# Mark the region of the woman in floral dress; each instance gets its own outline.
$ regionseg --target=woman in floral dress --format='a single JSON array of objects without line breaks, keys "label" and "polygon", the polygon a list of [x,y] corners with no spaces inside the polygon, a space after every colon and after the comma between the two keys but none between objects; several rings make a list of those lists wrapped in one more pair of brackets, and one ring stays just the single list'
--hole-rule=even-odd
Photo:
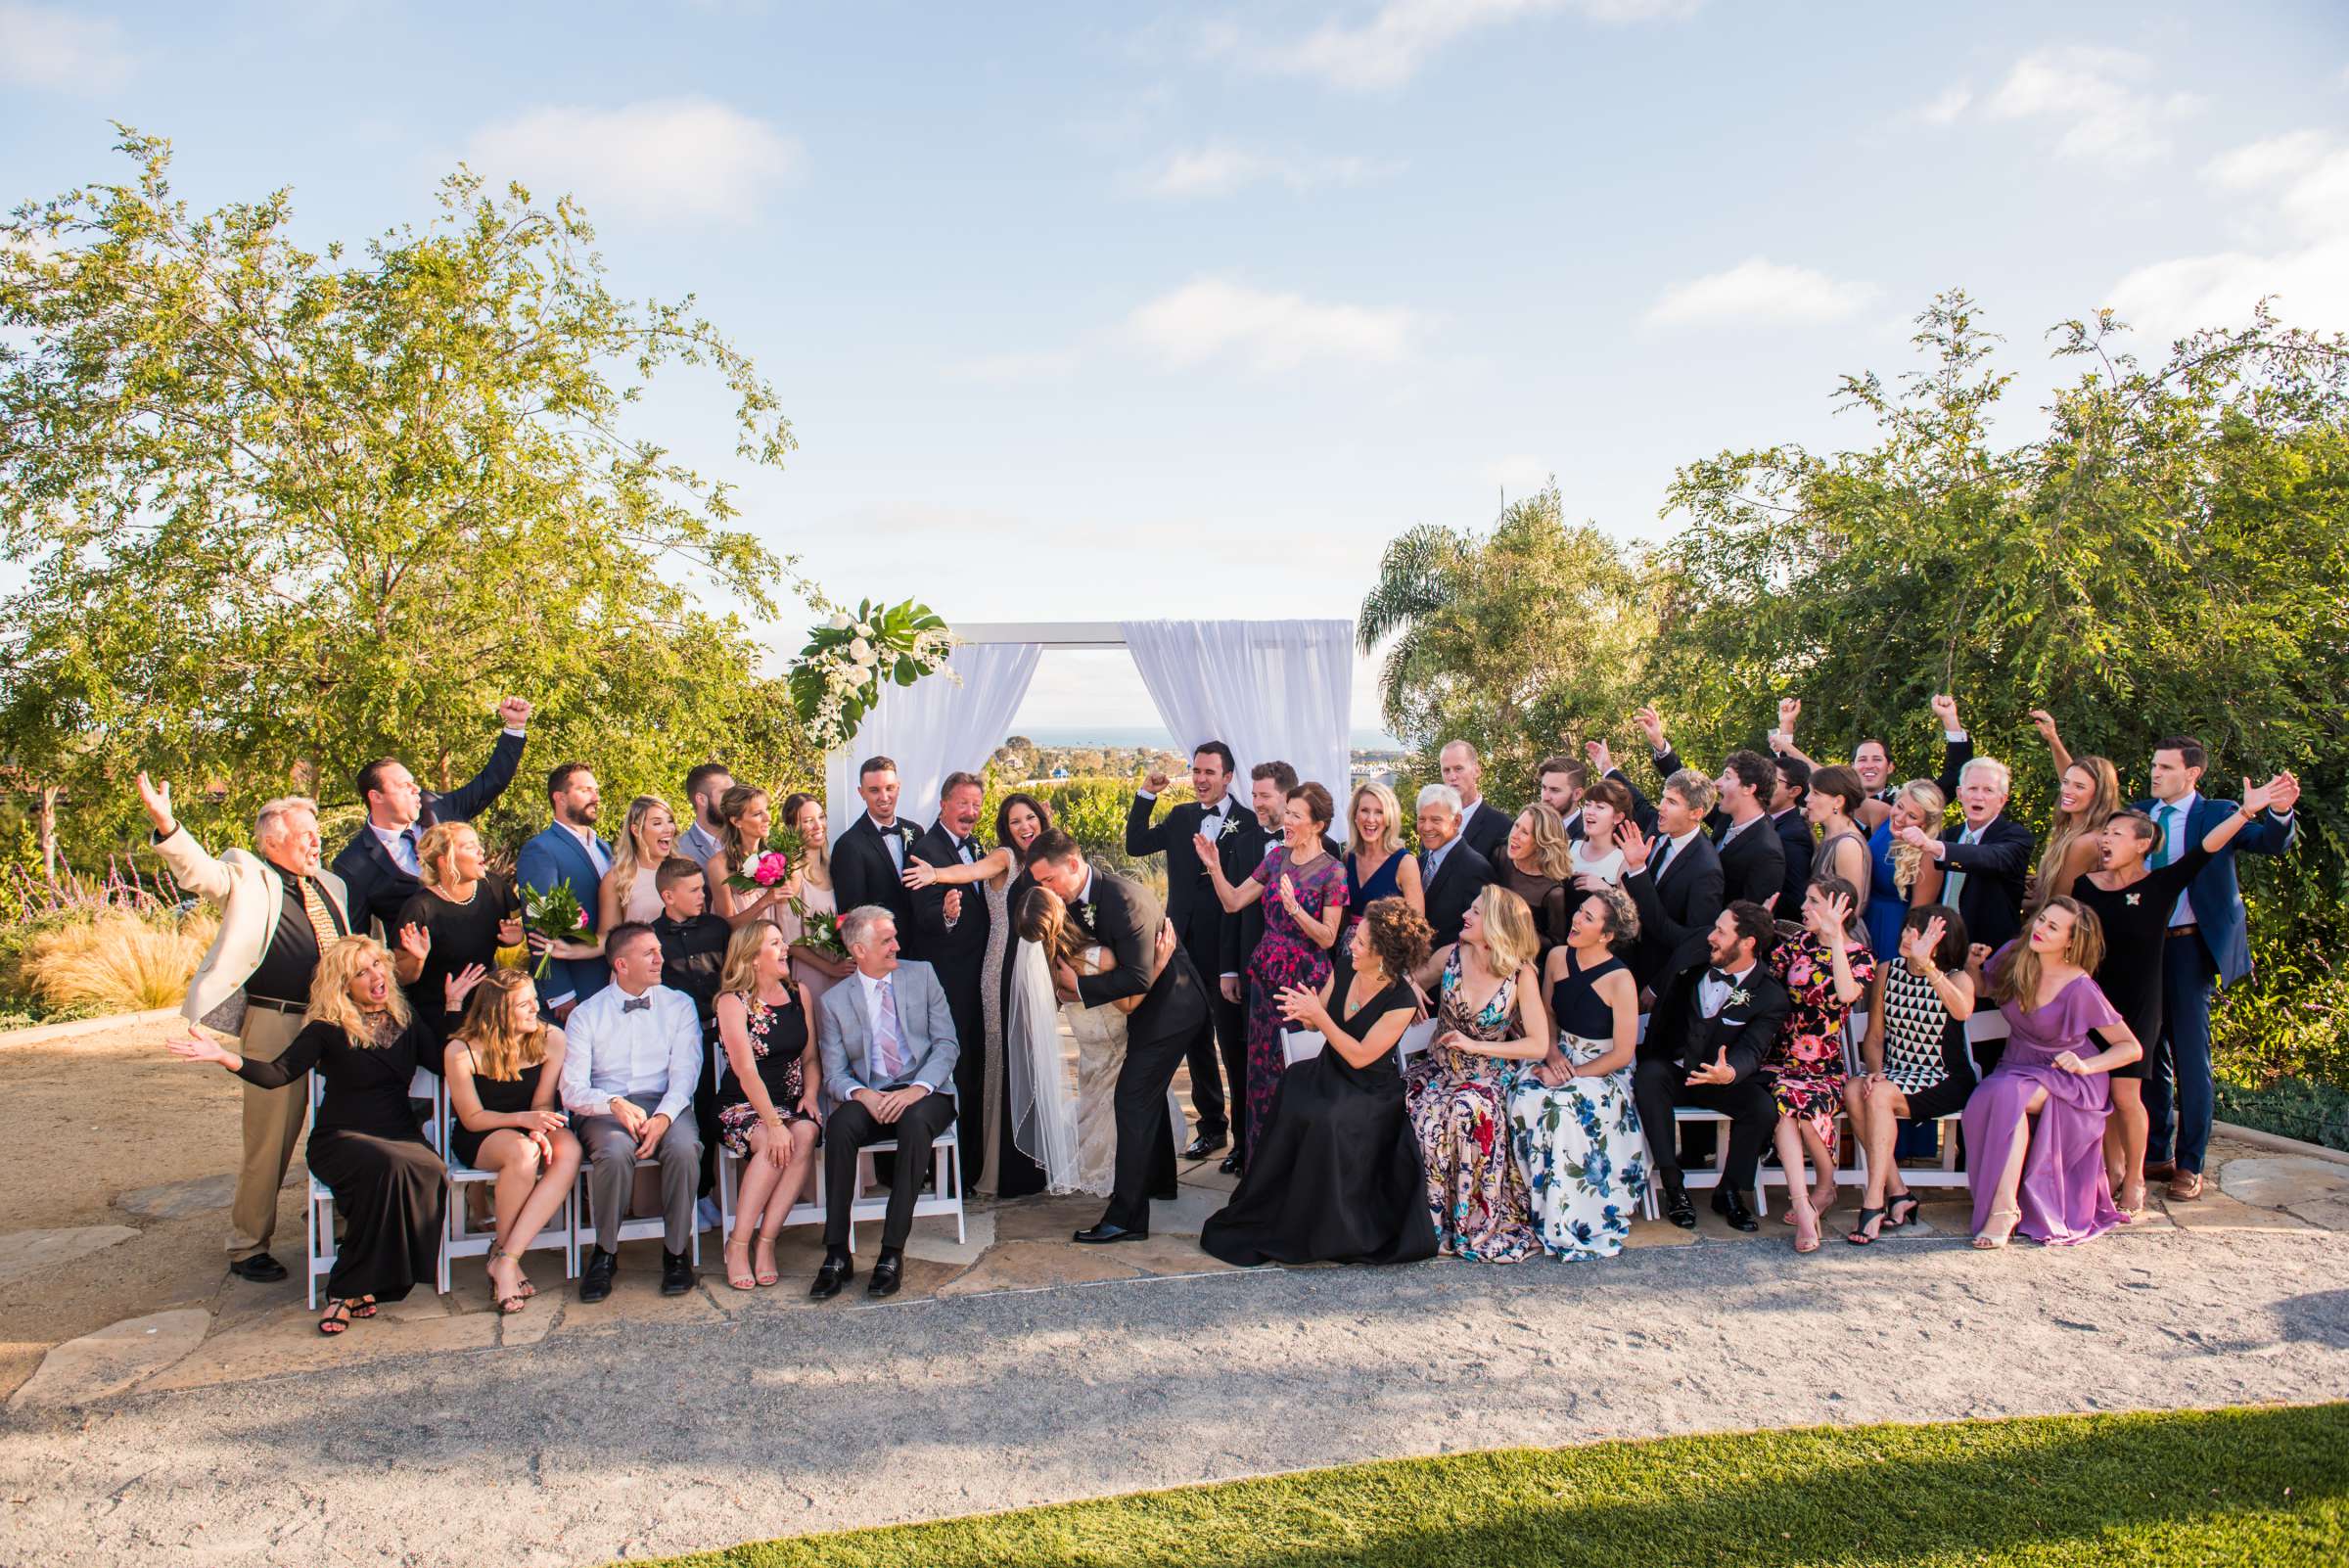
[{"label": "woman in floral dress", "polygon": [[1562,944],[1550,950],[1543,967],[1557,1041],[1545,1059],[1522,1077],[1509,1101],[1509,1122],[1543,1248],[1553,1257],[1568,1261],[1611,1257],[1621,1252],[1647,1177],[1647,1150],[1631,1086],[1631,1068],[1636,1047],[1637,987],[1614,950],[1636,938],[1637,918],[1632,899],[1618,888],[1604,887],[1581,899]]},{"label": "woman in floral dress", "polygon": [[[1874,979],[1875,966],[1855,885],[1831,875],[1813,882],[1804,896],[1802,931],[1777,945],[1770,959],[1774,974],[1785,985],[1793,1005],[1768,1067],[1778,1113],[1774,1142],[1789,1190],[1787,1222],[1796,1227],[1796,1252],[1816,1252],[1820,1242],[1820,1218],[1831,1206],[1835,1195],[1836,1123],[1847,1081],[1845,1046],[1846,1026],[1853,1006],[1867,994]],[[1817,1174],[1816,1184],[1807,1190],[1799,1180],[1806,1154]]]},{"label": "woman in floral dress", "polygon": [[1552,1044],[1533,964],[1539,944],[1532,913],[1522,899],[1502,887],[1489,886],[1463,917],[1460,940],[1432,956],[1429,967],[1441,973],[1437,1038],[1405,1078],[1406,1107],[1426,1169],[1430,1205],[1442,1252],[1476,1261],[1514,1264],[1540,1252],[1524,1173],[1512,1150],[1508,1107],[1522,1065],[1547,1056]]},{"label": "woman in floral dress", "polygon": [[1283,1022],[1275,1001],[1280,992],[1296,988],[1319,992],[1332,979],[1331,949],[1347,904],[1347,884],[1342,865],[1321,847],[1321,837],[1335,816],[1332,796],[1320,783],[1308,781],[1287,792],[1281,843],[1271,848],[1251,877],[1234,888],[1212,850],[1199,855],[1225,911],[1235,913],[1262,899],[1266,929],[1248,963],[1248,1065],[1246,1090],[1248,1113],[1241,1155],[1243,1167],[1258,1130],[1267,1125],[1275,1089],[1285,1065],[1280,1038]]}]

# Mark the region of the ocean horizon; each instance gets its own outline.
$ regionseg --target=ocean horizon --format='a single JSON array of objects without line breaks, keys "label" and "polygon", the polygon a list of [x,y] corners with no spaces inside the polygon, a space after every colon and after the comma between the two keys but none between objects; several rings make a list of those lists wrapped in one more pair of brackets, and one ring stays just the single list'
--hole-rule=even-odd
[{"label": "ocean horizon", "polygon": [[[1032,727],[1021,732],[1038,746],[1066,748],[1078,747],[1128,748],[1155,746],[1173,750],[1180,749],[1169,732],[1159,725],[1097,725],[1076,724]],[[1353,750],[1399,751],[1404,749],[1397,739],[1373,728],[1358,728],[1350,731],[1348,744]]]}]

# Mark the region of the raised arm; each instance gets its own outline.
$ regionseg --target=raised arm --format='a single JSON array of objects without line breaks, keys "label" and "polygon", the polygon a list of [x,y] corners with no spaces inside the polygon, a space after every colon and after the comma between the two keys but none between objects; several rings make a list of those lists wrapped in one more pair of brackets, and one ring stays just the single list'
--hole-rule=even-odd
[{"label": "raised arm", "polygon": [[472,820],[499,798],[515,777],[525,749],[524,729],[531,710],[529,702],[511,696],[500,704],[497,713],[504,726],[484,768],[469,782],[434,801],[434,814],[438,820]]},{"label": "raised arm", "polygon": [[2028,712],[2030,719],[2050,752],[2053,769],[2058,781],[2071,765],[2073,760],[2059,734],[2055,720],[2050,712],[2044,709],[2034,709]]},{"label": "raised arm", "polygon": [[944,866],[934,866],[919,857],[909,855],[901,880],[908,889],[921,890],[935,885],[965,886],[990,881],[1013,869],[1013,855],[1008,846],[1000,846],[978,860],[969,863],[953,862]]},{"label": "raised arm", "polygon": [[1931,700],[1931,707],[1944,731],[1945,748],[1943,767],[1938,782],[1945,799],[1955,800],[1964,765],[1975,755],[1972,741],[1959,720],[1954,694],[1936,694]]},{"label": "raised arm", "polygon": [[180,830],[174,814],[168,782],[156,783],[143,771],[137,775],[137,789],[154,830],[154,846],[178,883],[188,891],[217,902],[225,902],[232,887],[232,877],[224,864],[208,853],[193,836]]},{"label": "raised arm", "polygon": [[1126,828],[1125,849],[1127,855],[1137,857],[1165,852],[1170,843],[1169,822],[1164,819],[1154,823],[1152,818],[1158,799],[1170,785],[1168,775],[1154,771],[1145,776],[1142,791],[1136,793],[1129,805]]},{"label": "raised arm", "polygon": [[1208,874],[1219,900],[1226,913],[1236,913],[1254,903],[1263,896],[1265,886],[1253,875],[1235,889],[1228,880],[1218,854],[1209,853],[1199,856],[1201,864]]}]

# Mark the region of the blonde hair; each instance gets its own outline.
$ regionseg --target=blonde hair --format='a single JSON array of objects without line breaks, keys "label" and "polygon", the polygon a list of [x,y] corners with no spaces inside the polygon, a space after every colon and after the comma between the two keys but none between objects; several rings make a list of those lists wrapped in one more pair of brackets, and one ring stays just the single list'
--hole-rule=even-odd
[{"label": "blonde hair", "polygon": [[530,1025],[519,1029],[514,1022],[513,997],[520,992],[534,995],[533,984],[525,969],[501,968],[491,970],[474,989],[454,1038],[462,1039],[472,1055],[474,1076],[502,1083],[518,1080],[526,1069],[546,1060],[547,1026],[533,1006]]},{"label": "blonde hair", "polygon": [[1480,895],[1476,905],[1482,925],[1482,938],[1493,973],[1505,979],[1533,961],[1539,951],[1540,941],[1531,910],[1521,897],[1497,883],[1488,885]]},{"label": "blonde hair", "polygon": [[1351,796],[1348,807],[1348,851],[1359,860],[1365,858],[1369,847],[1360,835],[1358,823],[1359,808],[1365,796],[1377,803],[1384,813],[1387,824],[1386,838],[1378,847],[1382,854],[1401,848],[1403,831],[1399,801],[1392,789],[1383,783],[1373,780],[1358,786]]},{"label": "blonde hair", "polygon": [[1526,807],[1519,814],[1520,819],[1532,818],[1531,833],[1536,861],[1543,875],[1558,881],[1570,880],[1574,873],[1571,842],[1567,836],[1562,816],[1545,803],[1537,801]]},{"label": "blonde hair", "polygon": [[[312,980],[306,1015],[309,1020],[329,1023],[343,1030],[354,1045],[367,1049],[382,1043],[367,1017],[349,995],[350,983],[370,959],[381,963],[390,975],[392,956],[384,945],[365,935],[348,935],[335,941],[322,951]],[[388,986],[387,1010],[393,1023],[403,1030],[410,1022],[411,1012],[403,990],[395,983]]]},{"label": "blonde hair", "polygon": [[422,883],[430,888],[441,886],[440,865],[460,834],[472,834],[479,843],[479,834],[470,822],[461,819],[436,823],[421,835],[417,849]]},{"label": "blonde hair", "polygon": [[2057,890],[2055,884],[2070,850],[2081,838],[2100,834],[2107,822],[2123,808],[2117,770],[2109,760],[2094,755],[2074,758],[2065,771],[2078,767],[2093,780],[2092,800],[2077,813],[2067,813],[2058,805],[2034,879],[2034,888],[2040,895],[2032,907],[2043,907]]},{"label": "blonde hair", "polygon": [[[631,801],[627,810],[623,831],[615,847],[612,862],[606,876],[617,878],[623,899],[633,889],[637,872],[641,866],[638,832],[655,807],[668,812],[666,802],[658,796],[640,794]],[[669,811],[673,825],[675,814]]]},{"label": "blonde hair", "polygon": [[766,932],[773,931],[779,939],[783,937],[780,926],[770,920],[762,918],[751,921],[732,934],[722,961],[718,995],[738,994],[757,1004],[760,986],[757,965]]},{"label": "blonde hair", "polygon": [[[2039,952],[2031,946],[2027,930],[1990,976],[1992,997],[1999,1002],[2013,1001],[2026,1015],[2037,1009],[2044,963]],[[2099,921],[2095,912],[2069,896],[2057,896],[2047,900],[2040,913],[2061,908],[2071,914],[2074,924],[2058,958],[2092,974],[2104,956],[2104,944]]]},{"label": "blonde hair", "polygon": [[[1948,801],[1937,784],[1931,780],[1911,779],[1902,786],[1895,796],[1895,804],[1911,799],[1924,809],[1925,819],[1921,828],[1930,839],[1942,836]],[[1895,837],[1889,850],[1896,888],[1905,895],[1914,887],[1921,869],[1925,852]]]}]

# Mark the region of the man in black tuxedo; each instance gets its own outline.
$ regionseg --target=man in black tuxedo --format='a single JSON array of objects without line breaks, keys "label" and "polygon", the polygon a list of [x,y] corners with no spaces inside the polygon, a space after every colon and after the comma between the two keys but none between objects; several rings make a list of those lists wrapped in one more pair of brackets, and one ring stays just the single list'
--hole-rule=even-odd
[{"label": "man in black tuxedo", "polygon": [[1078,976],[1064,960],[1053,963],[1056,994],[1089,1008],[1138,994],[1144,998],[1128,1017],[1128,1048],[1115,1090],[1116,1171],[1111,1200],[1099,1223],[1075,1233],[1073,1240],[1089,1245],[1147,1238],[1150,1200],[1175,1197],[1174,1142],[1165,1097],[1178,1064],[1213,1036],[1207,990],[1188,952],[1177,945],[1153,983],[1150,973],[1164,913],[1156,899],[1139,883],[1092,871],[1068,834],[1055,829],[1040,835],[1030,851],[1029,867],[1037,884],[1060,896],[1079,927],[1110,950],[1114,966],[1099,975]]},{"label": "man in black tuxedo", "polygon": [[1724,1113],[1730,1121],[1730,1135],[1711,1205],[1732,1227],[1749,1233],[1759,1228],[1752,1210],[1758,1159],[1775,1125],[1776,1109],[1768,1082],[1758,1071],[1790,1012],[1790,997],[1764,963],[1776,937],[1771,913],[1759,903],[1741,900],[1726,907],[1706,936],[1706,958],[1676,971],[1662,987],[1637,1057],[1634,1084],[1635,1101],[1664,1188],[1666,1217],[1682,1229],[1694,1229],[1697,1218],[1685,1190],[1680,1164],[1674,1111],[1678,1105]]},{"label": "man in black tuxedo", "polygon": [[[897,817],[899,781],[895,761],[884,755],[866,759],[859,766],[858,793],[866,811],[834,841],[830,849],[837,905],[842,912],[871,903],[890,910],[901,939],[909,945],[918,943],[912,895],[901,880],[904,864],[915,832]],[[908,958],[927,956],[911,948],[902,955]]]},{"label": "man in black tuxedo", "polygon": [[1432,931],[1431,947],[1458,942],[1463,917],[1485,887],[1497,880],[1493,862],[1459,835],[1459,797],[1449,784],[1424,785],[1417,796],[1415,819],[1420,846],[1419,861],[1427,917]]},{"label": "man in black tuxedo", "polygon": [[1773,759],[1777,780],[1768,807],[1773,825],[1778,836],[1784,857],[1782,890],[1773,911],[1785,911],[1787,919],[1797,919],[1812,876],[1817,843],[1807,816],[1807,802],[1813,769],[1806,760],[1779,754]]},{"label": "man in black tuxedo", "polygon": [[1438,757],[1443,782],[1454,791],[1459,803],[1455,836],[1490,863],[1497,864],[1504,851],[1515,812],[1505,811],[1481,796],[1482,760],[1468,742],[1455,740],[1443,747]]},{"label": "man in black tuxedo", "polygon": [[[1235,887],[1251,877],[1264,852],[1249,853],[1250,828],[1258,826],[1255,815],[1230,793],[1237,762],[1226,743],[1210,739],[1196,748],[1191,759],[1195,802],[1176,806],[1155,825],[1150,818],[1158,798],[1171,782],[1164,773],[1151,772],[1129,807],[1125,837],[1126,853],[1137,857],[1164,853],[1168,879],[1167,915],[1201,977],[1221,976],[1227,927],[1242,917],[1224,910],[1204,866],[1198,841],[1207,839],[1225,878]],[[1209,992],[1215,1048],[1205,1048],[1187,1063],[1196,1121],[1195,1137],[1181,1153],[1186,1161],[1207,1158],[1231,1143],[1232,1124],[1241,1113],[1226,1110],[1245,1101],[1246,1028],[1239,988],[1218,986]],[[1231,1075],[1228,1103],[1222,1081],[1224,1071]]]},{"label": "man in black tuxedo", "polygon": [[[985,1048],[984,965],[991,925],[990,909],[982,890],[934,884],[912,894],[918,948],[945,993],[957,1039],[971,1044],[956,1057],[955,1076],[957,1103],[975,1108],[984,1106]],[[959,771],[948,774],[942,784],[939,818],[913,845],[909,854],[935,867],[974,863],[984,853],[970,837],[981,815],[984,782],[975,774]],[[962,1122],[965,1157],[974,1171],[985,1167],[987,1138],[993,1130],[985,1116],[974,1114]]]},{"label": "man in black tuxedo", "polygon": [[1681,769],[1667,779],[1657,805],[1657,836],[1626,829],[1618,839],[1625,854],[1624,889],[1633,899],[1639,915],[1638,936],[1629,961],[1640,987],[1654,990],[1664,978],[1702,959],[1708,934],[1725,904],[1723,871],[1718,853],[1702,827],[1713,801],[1714,783],[1693,769]]},{"label": "man in black tuxedo", "polygon": [[371,920],[380,925],[388,941],[400,909],[421,888],[418,847],[423,831],[439,822],[470,821],[494,803],[515,776],[523,754],[530,703],[509,696],[496,709],[504,727],[484,767],[467,784],[443,794],[425,793],[399,760],[387,757],[369,762],[357,772],[356,787],[368,818],[331,864],[346,890],[346,907],[356,929],[363,933]]},{"label": "man in black tuxedo", "polygon": [[[1786,876],[1784,847],[1774,826],[1769,820],[1768,804],[1776,790],[1777,772],[1773,761],[1747,749],[1730,753],[1715,782],[1716,807],[1706,813],[1705,824],[1712,836],[1724,874],[1726,901],[1748,899],[1771,907],[1783,892]],[[1648,737],[1657,769],[1668,778],[1683,769],[1681,760],[1664,735],[1660,715],[1651,705],[1637,710],[1636,720]]]},{"label": "man in black tuxedo", "polygon": [[1957,834],[1933,839],[1912,826],[1902,830],[1901,838],[1943,863],[1944,879],[1940,901],[1958,908],[1975,945],[1994,950],[2022,932],[2021,911],[2032,867],[2035,839],[2029,829],[2003,814],[2010,784],[2007,766],[1993,758],[1975,757],[1963,763],[1957,792],[1964,822]]}]

